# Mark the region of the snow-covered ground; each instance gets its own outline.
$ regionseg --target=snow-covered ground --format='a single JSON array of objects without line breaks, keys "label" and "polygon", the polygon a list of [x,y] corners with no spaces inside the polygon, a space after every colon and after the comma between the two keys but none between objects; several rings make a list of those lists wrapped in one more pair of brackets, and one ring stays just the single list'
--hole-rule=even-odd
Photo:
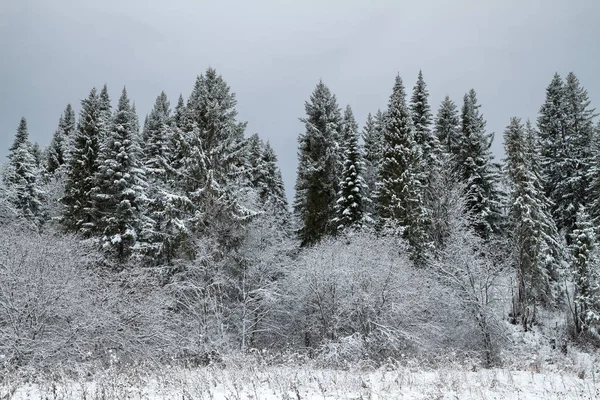
[{"label": "snow-covered ground", "polygon": [[460,368],[452,369],[425,370],[414,368],[402,368],[391,370],[383,368],[369,372],[332,370],[303,367],[254,367],[249,365],[240,367],[223,369],[215,367],[192,369],[169,368],[153,373],[131,370],[126,373],[103,372],[84,379],[71,379],[57,376],[50,382],[31,384],[5,383],[0,390],[0,399],[210,399],[216,400],[235,399],[284,399],[490,399],[600,399],[600,383],[595,376],[577,376],[573,374],[556,372],[514,371],[499,369],[472,371]]}]

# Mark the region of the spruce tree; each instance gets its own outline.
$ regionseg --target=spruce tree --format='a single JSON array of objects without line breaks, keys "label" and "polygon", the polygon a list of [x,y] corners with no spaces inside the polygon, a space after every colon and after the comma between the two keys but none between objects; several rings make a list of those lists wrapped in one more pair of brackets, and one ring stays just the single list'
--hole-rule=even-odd
[{"label": "spruce tree", "polygon": [[150,175],[158,175],[163,179],[167,168],[166,164],[170,158],[169,151],[170,150],[169,141],[171,137],[170,110],[170,105],[165,93],[162,91],[155,101],[154,107],[148,116],[146,120],[142,134],[144,165]]},{"label": "spruce tree", "polygon": [[512,118],[504,133],[505,151],[507,156],[506,163],[506,172],[511,184],[509,218],[510,216],[510,229],[509,234],[514,250],[514,263],[517,273],[518,289],[513,312],[513,319],[519,317],[526,330],[533,321],[533,308],[539,304],[552,304],[554,297],[554,291],[562,258],[562,249],[558,232],[551,215],[551,204],[543,192],[542,172],[536,151],[536,134],[528,122],[526,131],[518,118]]},{"label": "spruce tree", "polygon": [[434,167],[438,143],[437,138],[432,134],[431,127],[433,118],[428,98],[429,94],[421,71],[419,71],[417,83],[413,89],[410,106],[411,115],[414,128],[415,141],[419,147],[422,154],[421,159],[425,171],[429,171]]},{"label": "spruce tree", "polygon": [[274,151],[269,142],[267,142],[262,152],[263,178],[263,190],[260,194],[260,198],[263,203],[267,205],[267,209],[271,209],[277,220],[280,221],[281,225],[287,228],[289,224],[289,212],[287,198],[285,192],[284,184],[281,172],[277,164],[278,159]]},{"label": "spruce tree", "polygon": [[537,122],[540,140],[540,147],[544,177],[544,186],[547,197],[554,203],[553,210],[553,214],[556,219],[559,229],[564,228],[565,222],[558,210],[563,207],[562,194],[557,189],[563,180],[567,179],[567,169],[563,162],[569,158],[569,143],[567,142],[566,129],[564,118],[564,86],[561,77],[556,73],[546,90],[546,96],[544,104],[541,106]]},{"label": "spruce tree", "polygon": [[58,127],[54,133],[51,141],[48,148],[46,162],[46,168],[47,172],[51,174],[55,173],[61,166],[65,164],[65,143],[66,139],[64,135],[64,119],[62,115],[60,116]]},{"label": "spruce tree", "polygon": [[567,158],[562,161],[563,173],[567,174],[567,178],[559,181],[556,190],[561,197],[557,205],[557,216],[563,228],[569,233],[574,227],[576,219],[576,213],[580,206],[588,206],[588,193],[589,183],[588,178],[592,156],[592,140],[594,133],[593,119],[596,115],[595,110],[591,108],[587,92],[581,85],[573,73],[569,73],[565,81],[563,105],[564,109],[564,124],[566,137],[569,144]]},{"label": "spruce tree", "polygon": [[60,168],[68,163],[70,156],[73,138],[76,127],[75,113],[70,104],[68,104],[65,110],[59,119],[59,123],[57,128],[53,135],[51,142],[46,152],[45,163],[45,167],[48,173],[53,174]]},{"label": "spruce tree", "polygon": [[95,204],[99,219],[98,224],[98,230],[101,235],[104,246],[110,252],[116,255],[119,260],[124,260],[129,256],[141,230],[144,195],[144,175],[137,157],[138,152],[135,129],[135,121],[125,87],[117,106],[111,128],[101,146],[98,161],[98,169],[95,175],[95,185],[93,192]]},{"label": "spruce tree", "polygon": [[79,232],[89,236],[95,229],[97,217],[94,212],[91,192],[94,187],[94,178],[98,169],[98,155],[100,143],[100,137],[104,122],[103,123],[97,90],[93,88],[87,98],[83,100],[78,126],[73,139],[64,197],[62,201],[65,205],[63,223],[68,230]]},{"label": "spruce tree", "polygon": [[585,208],[580,206],[576,218],[575,228],[571,234],[572,238],[570,247],[572,256],[571,267],[571,272],[575,286],[574,303],[574,311],[575,333],[580,333],[587,330],[591,325],[600,322],[600,275],[597,270],[598,266],[598,262],[596,249],[597,245],[595,229]]},{"label": "spruce tree", "polygon": [[363,147],[364,159],[364,170],[363,174],[365,183],[364,196],[372,200],[364,204],[364,211],[373,218],[376,218],[376,202],[374,197],[376,192],[376,184],[381,162],[383,157],[383,131],[384,117],[382,112],[379,109],[374,118],[369,112],[364,128],[363,127],[362,136],[364,143]]},{"label": "spruce tree", "polygon": [[299,224],[298,232],[302,245],[309,245],[317,242],[325,235],[335,233],[335,226],[331,223],[334,216],[338,190],[337,171],[338,154],[337,143],[341,122],[341,113],[335,97],[321,80],[311,95],[310,100],[305,103],[306,117],[301,119],[305,126],[306,131],[298,137],[299,146],[298,155],[299,160],[295,187],[294,212]]},{"label": "spruce tree", "polygon": [[187,195],[194,209],[193,215],[188,221],[189,226],[196,232],[217,239],[220,246],[231,249],[239,245],[243,232],[243,225],[254,212],[242,206],[241,198],[248,184],[244,172],[244,163],[245,151],[243,135],[247,123],[237,122],[236,98],[223,78],[214,69],[210,68],[198,78],[187,105],[187,122],[184,128],[185,135],[182,142],[183,158],[178,173],[181,179],[180,186]]},{"label": "spruce tree", "polygon": [[593,155],[592,138],[594,129],[592,120],[596,115],[591,107],[587,91],[582,87],[574,74],[570,72],[565,83],[556,73],[546,90],[546,99],[540,110],[538,121],[546,185],[545,189],[546,193],[554,203],[553,214],[559,227],[566,235],[568,241],[572,237],[568,234],[573,230],[576,218],[576,212],[581,205],[585,206],[588,202],[587,193],[590,183],[590,166]]},{"label": "spruce tree", "polygon": [[342,147],[344,155],[344,166],[342,172],[342,178],[339,184],[338,198],[335,207],[335,216],[333,221],[336,226],[336,229],[341,230],[359,226],[363,221],[365,204],[369,201],[365,196],[365,191],[366,185],[362,176],[364,165],[358,143],[358,125],[356,122],[350,106],[347,106],[343,118],[341,133]]},{"label": "spruce tree", "polygon": [[26,119],[22,118],[18,127],[13,144],[9,150],[9,160],[7,170],[3,177],[6,185],[11,188],[14,195],[12,201],[22,217],[37,223],[41,222],[39,219],[41,213],[43,193],[39,186],[38,177],[38,169],[29,138]]},{"label": "spruce tree", "polygon": [[460,150],[461,136],[460,120],[458,110],[454,102],[447,95],[439,106],[435,121],[435,125],[434,130],[443,151],[455,157],[458,157]]},{"label": "spruce tree", "polygon": [[287,200],[285,193],[282,176],[277,164],[277,156],[269,143],[264,144],[257,134],[253,134],[247,141],[247,149],[249,180],[257,195],[255,208],[272,216],[278,225],[277,229],[283,229],[287,231],[287,225],[289,225],[289,213]]},{"label": "spruce tree", "polygon": [[590,167],[588,173],[589,191],[588,189],[589,199],[589,213],[592,220],[596,227],[600,227],[600,121],[596,127],[594,139],[591,146],[591,153]]},{"label": "spruce tree", "polygon": [[471,89],[464,97],[464,102],[461,117],[461,132],[459,146],[459,152],[456,158],[458,171],[462,181],[466,184],[468,210],[474,219],[473,224],[477,232],[482,238],[487,239],[494,233],[498,233],[500,229],[500,194],[499,190],[500,172],[499,166],[493,162],[493,156],[490,149],[494,136],[486,134],[485,129],[486,123],[479,111],[479,105],[475,91]]},{"label": "spruce tree", "polygon": [[424,208],[423,187],[420,181],[421,173],[418,157],[419,151],[415,140],[410,112],[406,104],[405,91],[401,78],[397,75],[393,91],[388,104],[384,134],[383,159],[379,175],[377,197],[379,222],[384,228],[400,231],[410,244],[413,259],[421,264],[425,261],[431,243],[427,235],[427,216]]}]

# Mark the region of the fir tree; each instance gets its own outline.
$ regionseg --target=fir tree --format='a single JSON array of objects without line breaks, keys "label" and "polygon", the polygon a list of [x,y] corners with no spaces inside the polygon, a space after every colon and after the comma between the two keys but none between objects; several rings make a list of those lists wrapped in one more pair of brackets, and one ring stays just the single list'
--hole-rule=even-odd
[{"label": "fir tree", "polygon": [[9,150],[9,157],[8,167],[3,177],[6,185],[12,188],[14,195],[12,199],[14,206],[24,218],[37,223],[41,222],[39,219],[41,213],[43,193],[39,186],[38,179],[38,169],[29,138],[26,119],[22,118],[18,127],[13,144]]},{"label": "fir tree", "polygon": [[294,212],[300,226],[298,232],[300,238],[303,245],[314,244],[325,235],[335,232],[335,227],[331,222],[335,214],[335,207],[338,189],[337,173],[338,167],[337,142],[341,121],[341,113],[335,97],[321,80],[311,95],[310,101],[305,103],[307,117],[300,119],[305,125],[306,132],[298,137],[299,146],[298,155],[299,159],[295,189]]},{"label": "fir tree", "polygon": [[592,324],[600,322],[600,275],[597,270],[598,264],[596,249],[596,236],[594,227],[588,214],[583,206],[580,207],[577,213],[575,228],[572,233],[571,250],[572,257],[571,270],[575,286],[574,303],[574,308],[575,332],[578,334],[588,329]]},{"label": "fir tree", "polygon": [[368,200],[365,196],[365,189],[366,185],[362,177],[362,173],[364,169],[364,164],[359,150],[358,139],[358,125],[356,122],[350,106],[347,106],[344,114],[341,131],[342,145],[341,147],[344,152],[344,166],[342,172],[342,178],[339,184],[339,189],[337,202],[335,208],[335,216],[333,222],[337,225],[337,229],[341,230],[357,226],[363,222],[364,211],[364,207]]},{"label": "fir tree", "polygon": [[143,180],[144,176],[137,158],[138,151],[135,130],[135,123],[127,93],[124,87],[115,113],[111,128],[100,149],[98,160],[98,170],[95,176],[95,185],[93,192],[99,218],[98,225],[105,248],[111,250],[121,261],[129,256],[141,230],[142,219],[141,215],[144,198],[143,191],[144,187]]},{"label": "fir tree", "polygon": [[439,106],[435,121],[435,126],[434,130],[443,151],[456,157],[459,156],[461,139],[460,136],[460,120],[458,110],[454,102],[447,95]]},{"label": "fir tree", "polygon": [[473,222],[475,229],[482,238],[489,238],[491,234],[499,232],[500,224],[500,194],[498,185],[500,180],[499,166],[493,163],[493,156],[490,149],[494,136],[486,134],[485,129],[486,123],[479,111],[479,106],[475,92],[472,88],[464,97],[461,119],[461,133],[459,147],[459,153],[456,158],[458,170],[462,180],[467,185],[468,207],[469,211],[475,220]]},{"label": "fir tree", "polygon": [[93,233],[97,220],[92,201],[91,192],[94,187],[94,178],[98,169],[98,163],[97,159],[99,150],[101,130],[103,129],[103,123],[97,90],[93,88],[87,98],[83,100],[78,126],[73,139],[64,197],[61,201],[66,205],[63,217],[63,223],[68,230],[81,232],[87,235]]},{"label": "fir tree", "polygon": [[550,202],[544,194],[540,167],[536,152],[536,135],[529,122],[526,131],[518,118],[512,118],[504,134],[507,175],[511,183],[510,204],[510,235],[514,250],[514,261],[517,273],[518,290],[513,311],[513,319],[519,316],[525,329],[532,323],[533,316],[532,309],[538,304],[551,304],[554,299],[553,289],[558,278],[557,274],[562,258],[562,252],[559,235],[551,215]]},{"label": "fir tree", "polygon": [[425,262],[430,241],[426,236],[427,228],[427,216],[424,208],[420,168],[418,157],[419,153],[414,137],[411,115],[406,104],[405,91],[401,78],[397,76],[386,114],[386,123],[384,133],[384,140],[383,159],[379,175],[377,196],[380,224],[393,230],[399,229],[408,240],[412,250],[412,258],[419,263]]}]

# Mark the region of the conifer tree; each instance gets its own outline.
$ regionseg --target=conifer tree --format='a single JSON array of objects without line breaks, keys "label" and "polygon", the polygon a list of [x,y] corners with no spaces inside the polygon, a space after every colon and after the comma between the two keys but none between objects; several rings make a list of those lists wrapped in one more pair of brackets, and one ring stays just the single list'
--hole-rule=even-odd
[{"label": "conifer tree", "polygon": [[560,197],[557,201],[557,217],[560,222],[561,227],[565,229],[568,234],[574,227],[576,219],[576,213],[580,206],[587,206],[588,201],[587,192],[589,185],[588,177],[592,156],[592,139],[594,132],[593,119],[596,115],[594,109],[590,108],[590,101],[587,93],[573,73],[569,73],[565,81],[563,105],[564,127],[568,145],[567,157],[562,160],[557,160],[561,165],[563,174],[566,174],[566,178],[559,181],[555,190]]},{"label": "conifer tree", "polygon": [[284,184],[281,172],[277,164],[278,159],[274,151],[269,142],[267,142],[262,153],[263,177],[263,190],[260,194],[260,199],[272,212],[280,222],[283,227],[289,225],[289,212],[287,198],[285,192]]},{"label": "conifer tree", "polygon": [[424,207],[420,169],[417,146],[414,136],[411,115],[406,103],[405,91],[401,78],[397,76],[386,114],[386,123],[384,133],[384,140],[383,159],[379,175],[377,196],[378,206],[378,214],[381,226],[394,230],[399,229],[402,234],[409,242],[412,252],[411,257],[420,264],[424,262],[431,244],[427,236],[427,217]]},{"label": "conifer tree", "polygon": [[590,167],[588,173],[589,191],[588,189],[589,199],[589,214],[595,226],[600,228],[600,121],[599,121],[595,131],[595,135],[591,147],[591,154]]},{"label": "conifer tree", "polygon": [[460,120],[458,110],[454,102],[447,95],[439,106],[435,121],[435,126],[434,130],[443,151],[455,157],[457,157],[460,151],[461,136],[460,125]]},{"label": "conifer tree", "polygon": [[65,164],[65,143],[66,139],[63,132],[64,120],[63,115],[61,115],[58,126],[49,145],[47,153],[46,165],[46,169],[48,173],[52,174]]},{"label": "conifer tree", "polygon": [[165,93],[162,91],[155,101],[154,107],[148,116],[146,120],[142,134],[144,164],[149,174],[156,174],[163,178],[167,168],[166,164],[170,158],[169,151],[169,140],[171,139],[170,106],[169,102]]},{"label": "conifer tree", "polygon": [[141,230],[144,195],[144,175],[137,157],[138,151],[135,130],[135,123],[127,93],[124,87],[115,113],[111,128],[101,146],[98,161],[98,169],[95,175],[95,185],[93,193],[99,219],[98,224],[98,230],[102,237],[104,247],[117,256],[118,260],[123,260],[129,256]]},{"label": "conifer tree", "polygon": [[568,241],[571,237],[569,234],[575,226],[576,212],[580,206],[588,204],[587,193],[589,186],[590,165],[592,157],[592,145],[594,109],[590,108],[590,101],[586,90],[582,87],[574,74],[570,72],[565,83],[556,73],[546,90],[546,99],[540,110],[538,121],[545,178],[545,192],[554,203],[553,214],[559,227],[566,235]]},{"label": "conifer tree", "polygon": [[432,118],[431,108],[428,101],[429,94],[421,71],[419,71],[418,79],[413,91],[411,99],[410,108],[415,134],[415,141],[419,147],[422,154],[421,162],[423,163],[424,170],[429,171],[434,167],[438,143],[437,138],[431,132]]},{"label": "conifer tree", "polygon": [[73,138],[76,127],[75,113],[70,104],[68,104],[65,110],[59,119],[59,123],[57,128],[53,135],[51,142],[46,152],[45,167],[48,173],[53,174],[60,168],[68,163],[71,151]]},{"label": "conifer tree", "polygon": [[456,158],[458,170],[462,180],[467,185],[466,189],[468,198],[467,202],[469,211],[474,218],[473,224],[478,234],[484,238],[489,238],[491,234],[499,232],[501,215],[500,210],[500,194],[498,185],[500,180],[500,173],[499,166],[493,163],[493,156],[490,149],[494,136],[486,134],[485,129],[486,123],[479,111],[479,105],[475,91],[471,89],[464,97],[461,119],[461,133],[459,147],[459,153]]},{"label": "conifer tree", "polygon": [[13,144],[9,150],[9,157],[8,167],[3,177],[5,184],[11,188],[15,197],[11,199],[15,207],[24,218],[37,223],[41,222],[39,219],[41,213],[43,193],[39,186],[38,179],[38,169],[29,138],[26,119],[22,118],[18,127]]},{"label": "conifer tree", "polygon": [[278,225],[278,229],[286,229],[289,222],[289,211],[282,178],[281,173],[277,165],[277,156],[269,143],[264,144],[257,134],[253,134],[247,141],[248,153],[247,152],[248,162],[249,180],[252,187],[256,190],[257,196],[255,208],[273,216]]},{"label": "conifer tree", "polygon": [[364,143],[363,149],[364,155],[364,170],[363,174],[365,183],[364,192],[365,197],[369,198],[372,201],[364,203],[364,211],[374,219],[376,216],[376,202],[374,198],[376,191],[376,184],[383,155],[383,137],[384,117],[382,112],[379,109],[374,118],[369,112],[364,128],[363,127],[362,136]]},{"label": "conifer tree", "polygon": [[570,249],[572,257],[571,270],[575,286],[574,303],[574,312],[575,332],[578,334],[588,329],[591,325],[600,322],[600,275],[598,271],[598,262],[596,248],[597,245],[595,229],[587,212],[583,206],[580,206],[576,219],[575,228],[571,234],[572,238]]},{"label": "conifer tree", "polygon": [[298,234],[303,245],[309,245],[317,242],[325,235],[335,232],[335,227],[331,222],[335,214],[335,207],[338,189],[337,173],[338,154],[337,143],[341,122],[341,113],[335,97],[321,80],[311,95],[310,100],[305,103],[306,117],[301,119],[305,126],[306,131],[298,137],[299,147],[298,154],[299,160],[295,187],[294,212],[299,224]]},{"label": "conifer tree", "polygon": [[181,186],[194,206],[194,214],[188,221],[189,225],[194,231],[218,239],[220,245],[232,249],[240,242],[244,224],[254,212],[242,206],[241,196],[248,184],[243,169],[245,153],[243,134],[247,123],[237,122],[236,98],[234,94],[221,76],[214,69],[210,68],[198,78],[187,105],[187,122],[184,128],[185,134],[183,146],[184,154],[178,174],[181,179]]},{"label": "conifer tree", "polygon": [[536,135],[529,122],[526,131],[518,118],[512,118],[504,133],[507,175],[511,183],[510,204],[510,237],[514,250],[514,263],[516,268],[518,289],[513,312],[513,319],[519,317],[526,330],[532,322],[533,315],[532,310],[537,304],[551,304],[554,299],[554,290],[558,277],[557,272],[562,260],[562,251],[559,235],[551,215],[550,202],[544,194],[540,167],[536,152]]},{"label": "conifer tree", "polygon": [[103,127],[103,123],[97,90],[93,88],[87,98],[83,100],[78,126],[73,139],[64,197],[62,201],[65,206],[63,218],[63,223],[68,230],[76,231],[89,235],[94,231],[98,217],[94,212],[92,193],[95,184],[94,178],[98,169],[98,155],[101,137],[101,131]]},{"label": "conifer tree", "polygon": [[[104,84],[102,89],[99,95],[99,106],[102,119],[105,124],[108,124],[112,117],[112,109],[110,97],[108,91],[107,84]],[[105,125],[104,129],[110,129],[111,126]]]},{"label": "conifer tree", "polygon": [[365,189],[366,185],[362,176],[364,165],[358,143],[358,125],[356,122],[350,106],[347,106],[344,114],[341,131],[342,145],[345,160],[342,172],[342,178],[339,184],[338,198],[336,203],[335,210],[334,224],[336,224],[338,230],[342,230],[360,225],[363,221],[365,203],[369,201],[365,196]]}]

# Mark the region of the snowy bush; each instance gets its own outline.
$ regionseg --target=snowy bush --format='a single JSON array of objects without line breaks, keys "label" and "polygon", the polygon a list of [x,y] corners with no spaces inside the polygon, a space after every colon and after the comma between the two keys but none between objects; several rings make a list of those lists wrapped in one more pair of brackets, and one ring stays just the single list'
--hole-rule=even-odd
[{"label": "snowy bush", "polygon": [[283,284],[285,295],[280,311],[287,339],[293,338],[295,343],[321,352],[320,357],[324,359],[344,358],[353,347],[357,352],[352,358],[361,357],[382,361],[390,357],[400,357],[404,354],[434,354],[462,344],[457,341],[448,340],[451,332],[463,324],[464,319],[448,290],[435,279],[431,271],[414,268],[408,257],[405,241],[393,237],[379,238],[370,233],[361,233],[334,239],[327,239],[302,253],[296,262],[292,264]]}]

